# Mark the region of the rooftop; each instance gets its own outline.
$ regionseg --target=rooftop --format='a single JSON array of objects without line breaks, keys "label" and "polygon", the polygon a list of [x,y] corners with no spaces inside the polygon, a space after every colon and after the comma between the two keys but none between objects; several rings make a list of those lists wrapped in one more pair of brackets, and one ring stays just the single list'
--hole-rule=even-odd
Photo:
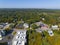
[{"label": "rooftop", "polygon": [[19,30],[21,31],[17,31],[17,33],[14,38],[13,41],[13,45],[14,45],[15,42],[15,45],[24,45],[26,42],[26,31],[24,30]]}]

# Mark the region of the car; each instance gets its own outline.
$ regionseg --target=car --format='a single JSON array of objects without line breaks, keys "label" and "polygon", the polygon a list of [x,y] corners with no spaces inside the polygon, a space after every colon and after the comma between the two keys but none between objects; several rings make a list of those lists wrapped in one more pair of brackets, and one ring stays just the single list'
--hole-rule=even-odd
[{"label": "car", "polygon": [[22,43],[22,41],[18,41],[17,45],[21,45]]},{"label": "car", "polygon": [[16,38],[17,39],[21,36],[17,35]]},{"label": "car", "polygon": [[0,35],[0,40],[2,40],[2,35]]},{"label": "car", "polygon": [[17,41],[15,41],[14,40],[13,45],[17,45]]},{"label": "car", "polygon": [[20,34],[20,32],[17,33]]}]

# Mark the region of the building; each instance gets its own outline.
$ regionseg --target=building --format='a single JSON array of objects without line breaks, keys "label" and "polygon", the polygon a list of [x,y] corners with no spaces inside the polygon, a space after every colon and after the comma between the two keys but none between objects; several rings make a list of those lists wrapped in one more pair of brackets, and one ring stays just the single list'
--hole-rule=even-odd
[{"label": "building", "polygon": [[0,29],[4,29],[9,27],[11,25],[7,23],[1,23],[0,25]]},{"label": "building", "polygon": [[40,24],[40,28],[43,30],[48,30],[49,26],[48,28],[48,25],[44,24]]},{"label": "building", "polygon": [[20,29],[27,28],[30,26],[26,23],[21,23],[17,25],[16,28]]},{"label": "building", "polygon": [[54,36],[54,34],[52,30],[48,30],[48,32],[50,36]]},{"label": "building", "polygon": [[24,28],[28,28],[30,26],[26,23],[23,24]]},{"label": "building", "polygon": [[10,24],[8,24],[3,28],[5,29],[9,28]]},{"label": "building", "polygon": [[21,29],[25,28],[23,27],[23,23],[21,23],[17,25],[16,28]]},{"label": "building", "polygon": [[17,33],[15,37],[13,38],[12,45],[25,45],[26,41],[26,31],[24,30],[19,30],[21,31],[17,31]]},{"label": "building", "polygon": [[43,30],[40,29],[42,28],[37,28],[36,31],[40,33],[44,32],[43,31]]},{"label": "building", "polygon": [[40,24],[43,24],[41,21],[39,22],[34,23],[38,26],[40,26]]},{"label": "building", "polygon": [[54,30],[59,30],[58,25],[53,25],[50,27]]}]

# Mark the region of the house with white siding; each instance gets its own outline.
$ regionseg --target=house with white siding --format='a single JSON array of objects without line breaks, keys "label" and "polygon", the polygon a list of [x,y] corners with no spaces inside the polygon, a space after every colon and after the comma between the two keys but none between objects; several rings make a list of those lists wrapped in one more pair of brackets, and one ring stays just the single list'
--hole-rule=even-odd
[{"label": "house with white siding", "polygon": [[55,30],[59,30],[58,25],[53,25],[52,24],[51,29]]}]

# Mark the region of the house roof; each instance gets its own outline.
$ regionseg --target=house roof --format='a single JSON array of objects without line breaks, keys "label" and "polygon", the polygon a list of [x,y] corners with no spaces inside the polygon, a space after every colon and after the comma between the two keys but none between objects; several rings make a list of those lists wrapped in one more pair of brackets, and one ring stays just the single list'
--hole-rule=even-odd
[{"label": "house roof", "polygon": [[58,27],[58,25],[52,25],[52,27]]},{"label": "house roof", "polygon": [[23,24],[24,28],[28,28],[30,26],[26,23]]},{"label": "house roof", "polygon": [[54,35],[52,30],[48,30],[49,35],[52,36]]}]

